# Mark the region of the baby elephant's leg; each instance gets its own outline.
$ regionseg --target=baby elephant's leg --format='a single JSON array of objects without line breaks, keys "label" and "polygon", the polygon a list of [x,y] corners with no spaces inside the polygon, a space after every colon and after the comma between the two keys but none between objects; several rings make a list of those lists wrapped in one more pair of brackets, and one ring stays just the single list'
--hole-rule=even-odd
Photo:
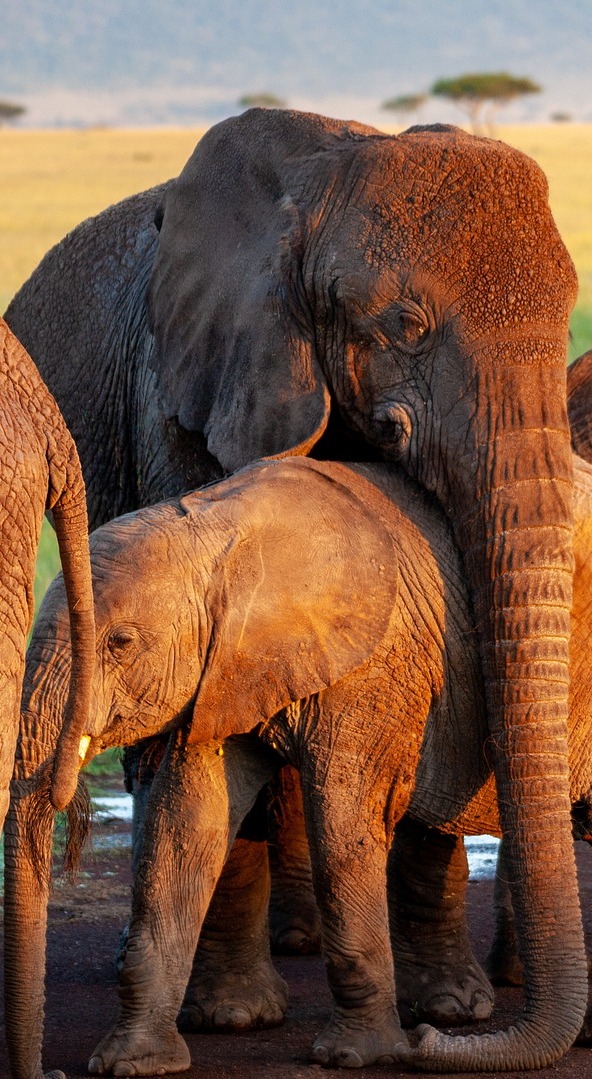
[{"label": "baby elephant's leg", "polygon": [[492,1010],[494,998],[493,990],[472,951],[467,932],[465,901],[468,867],[462,839],[442,834],[406,816],[398,823],[388,871],[392,945],[395,958],[398,1008],[404,1025],[412,1025],[425,1020],[445,1026],[487,1018]]},{"label": "baby elephant's leg", "polygon": [[276,1025],[282,1021],[287,1003],[287,987],[272,964],[269,945],[268,906],[270,887],[266,834],[267,792],[265,788],[242,826],[229,855],[214,894],[201,932],[191,975],[177,1023],[181,1031],[212,1030],[240,1031]]},{"label": "baby elephant's leg", "polygon": [[276,766],[257,744],[244,739],[232,740],[223,747],[185,745],[183,732],[177,732],[172,738],[162,765],[155,778],[146,812],[142,851],[138,859],[128,943],[119,982],[120,1012],[114,1027],[96,1048],[88,1066],[91,1074],[152,1075],[184,1070],[190,1066],[189,1050],[175,1025],[191,969],[199,932],[224,862],[242,819],[252,806],[262,785],[268,781]]}]

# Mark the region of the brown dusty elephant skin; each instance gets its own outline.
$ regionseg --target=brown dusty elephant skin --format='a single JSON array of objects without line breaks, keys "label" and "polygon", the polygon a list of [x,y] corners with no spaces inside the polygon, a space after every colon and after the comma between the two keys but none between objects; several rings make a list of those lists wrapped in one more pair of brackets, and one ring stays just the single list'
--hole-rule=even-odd
[{"label": "brown dusty elephant skin", "polygon": [[[57,728],[52,757],[40,756],[35,745],[21,746],[34,770],[44,764],[45,794],[58,809],[67,805],[75,792],[78,777],[80,736],[89,719],[90,691],[94,667],[95,643],[85,492],[77,451],[54,399],[46,388],[32,360],[4,321],[0,318],[0,548],[2,552],[2,571],[0,575],[0,675],[3,715],[0,731],[0,829],[7,813],[17,742],[26,645],[33,618],[33,585],[40,532],[45,510],[51,510],[57,536],[67,597],[63,633],[72,643],[72,661],[61,683],[65,707],[60,736]],[[6,1016],[21,1016],[23,1004],[8,976],[5,991]],[[25,961],[15,937],[6,943],[6,966]],[[14,897],[7,887],[5,899],[6,911]]]},{"label": "brown dusty elephant skin", "polygon": [[[286,760],[300,770],[327,967],[335,1003],[335,1016],[312,1050],[316,1061],[350,1067],[410,1055],[396,1015],[386,893],[387,856],[396,823],[405,811],[426,825],[456,834],[499,830],[495,789],[483,748],[487,741],[482,676],[463,572],[450,531],[435,504],[421,490],[384,465],[349,466],[294,459],[258,464],[207,490],[122,518],[98,530],[91,539],[99,657],[88,755],[180,723],[155,782],[136,880],[133,917],[120,986],[121,1014],[117,1024],[92,1055],[93,1073],[173,1071],[188,1065],[187,1049],[175,1026],[204,915],[241,820],[272,773]],[[52,586],[40,613],[31,647],[46,663],[36,665],[36,684],[27,687],[26,717],[49,754],[60,694],[55,672],[64,664],[59,586]],[[592,542],[592,469],[578,464],[577,550]],[[19,859],[6,870],[18,880],[20,860],[26,863],[27,805],[36,781],[23,782],[12,822]],[[442,1037],[429,1028],[411,1060],[431,1069],[430,1043]],[[585,779],[574,768],[571,794]],[[572,729],[571,753],[581,732],[577,722]],[[478,1038],[471,1070],[479,1070]]]},{"label": "brown dusty elephant skin", "polygon": [[[156,488],[176,470],[174,445],[192,446],[208,468],[231,472],[256,457],[310,453],[337,416],[363,441],[398,463],[442,502],[463,555],[476,619],[504,833],[508,834],[517,919],[526,969],[526,1006],[522,1023],[507,1036],[480,1042],[481,1061],[495,1071],[511,1057],[522,1066],[549,1063],[572,1042],[580,1026],[586,969],[570,830],[567,748],[568,662],[572,576],[572,466],[566,408],[565,365],[569,313],[577,291],[574,271],[550,214],[546,181],[536,164],[506,145],[439,125],[387,137],[369,128],[296,112],[253,110],[210,129],[175,182],[164,190],[154,262],[133,278],[130,301],[98,335],[111,366],[92,402],[107,417],[109,387],[125,383],[125,424],[112,427],[126,467],[144,414],[148,417],[145,456]],[[8,311],[20,333],[27,331],[26,300],[51,313],[52,290],[43,273],[34,275]],[[435,1048],[434,1064],[463,1070],[474,1060],[473,1042]],[[66,414],[72,373],[51,360],[56,379],[48,380]],[[552,947],[540,950],[537,935],[550,916],[562,927]],[[554,775],[556,790],[539,805],[540,773]],[[122,245],[126,274],[134,260],[133,226]],[[106,299],[105,275],[93,282],[90,257],[91,296]],[[49,262],[60,266],[60,249]],[[148,316],[143,303],[148,279]],[[122,332],[128,346],[117,349]]]},{"label": "brown dusty elephant skin", "polygon": [[27,638],[32,625],[35,564],[41,526],[46,509],[52,511],[65,579],[74,652],[72,682],[51,787],[52,801],[62,809],[72,798],[77,785],[79,736],[88,719],[90,685],[94,663],[94,629],[84,483],[75,447],[58,408],[27,353],[4,321],[0,318],[0,507],[0,540],[3,567],[0,584],[0,670],[4,716],[0,738],[0,830],[7,810],[19,723],[20,702]]}]

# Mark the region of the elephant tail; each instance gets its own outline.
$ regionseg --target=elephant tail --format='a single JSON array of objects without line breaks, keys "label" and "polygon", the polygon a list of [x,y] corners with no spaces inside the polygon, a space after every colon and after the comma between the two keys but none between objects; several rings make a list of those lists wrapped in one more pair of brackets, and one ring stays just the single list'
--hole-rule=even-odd
[{"label": "elephant tail", "polygon": [[[51,875],[51,864],[47,857],[46,838],[48,830],[52,828],[55,812],[49,798],[52,780],[52,765],[49,761],[41,770],[37,785],[29,796],[26,822],[27,840],[34,869],[43,882],[49,882]],[[90,832],[92,816],[90,795],[84,777],[80,774],[74,796],[63,812],[62,818],[65,828],[62,872],[68,875],[75,874],[79,865],[83,849]]]}]

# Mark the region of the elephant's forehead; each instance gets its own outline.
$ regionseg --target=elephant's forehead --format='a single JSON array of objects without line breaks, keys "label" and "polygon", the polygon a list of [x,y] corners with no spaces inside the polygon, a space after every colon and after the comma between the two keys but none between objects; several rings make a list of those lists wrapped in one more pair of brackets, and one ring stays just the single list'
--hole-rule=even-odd
[{"label": "elephant's forehead", "polygon": [[[523,322],[544,312],[549,320],[563,319],[575,300],[578,285],[573,265],[555,225],[549,208],[546,179],[535,162],[504,144],[487,140],[434,142],[424,136],[416,136],[413,153],[403,152],[394,140],[368,147],[364,185],[360,184],[345,214],[355,219],[356,251],[347,262],[340,248],[347,244],[351,235],[341,222],[333,237],[335,266],[347,265],[363,277],[364,268],[372,267],[380,281],[375,290],[389,297],[400,279],[402,265],[418,280],[428,283],[428,293],[441,285],[449,303],[454,301],[450,286],[486,318],[505,308],[504,322]],[[508,297],[509,307],[501,301]],[[388,284],[390,274],[395,284]]]}]

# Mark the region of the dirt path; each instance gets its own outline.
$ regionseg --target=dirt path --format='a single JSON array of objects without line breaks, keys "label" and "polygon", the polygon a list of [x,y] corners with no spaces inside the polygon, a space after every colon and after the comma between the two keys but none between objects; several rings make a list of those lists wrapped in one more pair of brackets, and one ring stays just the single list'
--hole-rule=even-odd
[{"label": "dirt path", "polygon": [[[120,931],[128,913],[130,878],[128,852],[115,849],[86,855],[83,874],[75,884],[59,884],[54,891],[50,915],[48,973],[48,996],[44,1067],[63,1067],[69,1079],[83,1079],[87,1074],[86,1067],[93,1048],[115,1017],[116,1001],[114,957]],[[286,1021],[281,1028],[243,1036],[211,1035],[188,1037],[193,1064],[185,1074],[189,1079],[232,1079],[311,1079],[325,1070],[307,1063],[308,1048],[328,1017],[330,1005],[321,959],[314,957],[278,960],[277,966],[290,987],[290,1007]],[[482,958],[487,950],[491,929],[491,881],[469,884],[469,916],[476,954]],[[592,1050],[574,1049],[554,1067],[535,1073],[543,1079],[592,1079]],[[520,990],[500,990],[494,1020],[475,1029],[488,1030],[513,1021],[520,1007]],[[577,844],[583,897],[592,930],[592,849]],[[400,1069],[383,1067],[362,1069],[355,1075],[389,1079],[405,1073]],[[119,822],[94,829],[102,840],[126,830]],[[9,1072],[4,1044],[0,1046],[0,1079],[7,1079]]]}]

